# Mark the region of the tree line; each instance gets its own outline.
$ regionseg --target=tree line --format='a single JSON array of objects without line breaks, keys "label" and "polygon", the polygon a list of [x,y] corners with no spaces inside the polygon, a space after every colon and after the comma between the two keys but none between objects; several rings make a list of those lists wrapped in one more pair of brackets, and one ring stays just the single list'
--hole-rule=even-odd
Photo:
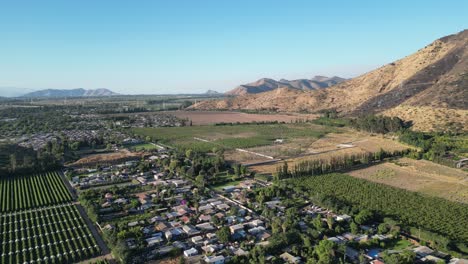
[{"label": "tree line", "polygon": [[372,153],[371,152],[361,153],[331,157],[330,159],[326,160],[321,159],[307,160],[302,161],[295,164],[290,168],[286,161],[282,166],[278,166],[274,176],[275,180],[280,180],[290,178],[295,178],[303,176],[309,176],[320,175],[335,172],[351,169],[351,168],[362,165],[368,165],[373,163],[382,161],[387,158],[400,157],[407,153],[409,150],[395,151],[392,152],[381,149],[380,151]]}]

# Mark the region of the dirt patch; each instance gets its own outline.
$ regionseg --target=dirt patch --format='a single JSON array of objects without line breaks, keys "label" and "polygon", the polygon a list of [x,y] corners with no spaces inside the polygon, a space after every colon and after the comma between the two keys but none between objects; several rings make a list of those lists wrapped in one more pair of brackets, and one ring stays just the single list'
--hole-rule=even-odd
[{"label": "dirt patch", "polygon": [[[330,133],[319,139],[307,140],[295,140],[283,145],[281,144],[274,146],[261,147],[248,149],[264,154],[270,155],[276,158],[281,158],[288,162],[290,166],[305,160],[312,160],[317,159],[328,160],[334,157],[345,155],[356,154],[367,152],[376,152],[382,149],[389,151],[403,150],[409,147],[402,144],[395,139],[387,138],[383,136],[375,136],[365,133],[350,130],[343,133]],[[283,163],[281,160],[278,164],[268,164],[257,166],[252,166],[251,169],[259,173],[274,173],[278,165]],[[238,161],[244,162],[242,159]]]},{"label": "dirt patch", "polygon": [[235,123],[270,122],[276,121],[289,123],[298,120],[311,120],[316,118],[316,115],[308,114],[254,114],[238,112],[222,111],[169,111],[169,113],[179,118],[183,119],[187,119],[191,120],[193,125],[204,125],[220,123]]},{"label": "dirt patch", "polygon": [[67,165],[67,166],[76,167],[90,165],[100,163],[105,163],[103,164],[110,163],[121,162],[127,160],[140,158],[146,154],[139,152],[130,152],[130,151],[126,149],[122,149],[118,151],[119,152],[100,154],[94,154],[86,156],[73,163]]},{"label": "dirt patch", "polygon": [[361,178],[372,181],[377,182],[412,191],[416,191],[430,195],[440,197],[459,202],[468,203],[468,173],[463,171],[436,164],[428,161],[420,160],[414,160],[406,158],[402,158],[394,162],[389,162],[366,168],[350,172],[349,174],[355,177]]}]

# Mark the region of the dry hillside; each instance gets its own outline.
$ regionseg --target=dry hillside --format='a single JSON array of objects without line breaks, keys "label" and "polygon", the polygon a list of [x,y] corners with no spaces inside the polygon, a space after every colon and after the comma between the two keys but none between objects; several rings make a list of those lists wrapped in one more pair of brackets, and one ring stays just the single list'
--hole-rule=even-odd
[{"label": "dry hillside", "polygon": [[398,116],[406,120],[412,120],[416,128],[422,130],[442,130],[448,126],[455,126],[468,131],[467,115],[468,111],[468,39],[468,29],[457,34],[448,36],[437,40],[413,54],[355,78],[325,89],[303,91],[298,89],[282,88],[256,94],[248,94],[219,101],[207,101],[196,104],[193,108],[206,110],[219,109],[268,109],[282,112],[315,111],[335,108],[344,115],[366,113],[372,112]]}]

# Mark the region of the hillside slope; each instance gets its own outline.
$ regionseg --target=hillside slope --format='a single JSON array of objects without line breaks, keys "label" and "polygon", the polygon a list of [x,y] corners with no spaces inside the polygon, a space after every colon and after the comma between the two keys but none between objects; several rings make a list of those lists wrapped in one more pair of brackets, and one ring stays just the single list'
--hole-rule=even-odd
[{"label": "hillside slope", "polygon": [[41,90],[25,94],[21,97],[48,97],[52,98],[61,97],[89,97],[104,96],[108,96],[117,95],[117,94],[107,89],[101,88],[100,89],[88,90],[81,88],[75,89],[49,89]]},{"label": "hillside slope", "polygon": [[278,88],[286,88],[302,90],[312,90],[326,88],[337,84],[342,82],[346,80],[346,79],[335,76],[330,78],[323,76],[316,76],[311,79],[304,79],[290,80],[282,79],[278,81],[272,79],[266,78],[261,79],[255,82],[239,86],[225,93],[226,95],[239,96],[243,95],[260,93],[274,90]]},{"label": "hillside slope", "polygon": [[196,109],[264,109],[288,112],[296,112],[301,111],[314,112],[326,109],[336,109],[344,115],[355,115],[369,113],[379,113],[398,116],[404,119],[413,121],[417,130],[443,130],[449,126],[454,126],[459,122],[458,129],[468,130],[468,29],[456,34],[441,38],[411,55],[350,80],[338,84],[326,89],[310,90],[303,91],[296,89],[285,88],[252,95],[250,94],[220,101],[202,102],[192,107]]}]

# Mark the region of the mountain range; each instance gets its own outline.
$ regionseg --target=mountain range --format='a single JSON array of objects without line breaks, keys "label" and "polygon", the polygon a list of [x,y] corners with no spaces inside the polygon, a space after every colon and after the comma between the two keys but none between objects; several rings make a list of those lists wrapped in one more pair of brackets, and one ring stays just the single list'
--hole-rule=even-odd
[{"label": "mountain range", "polygon": [[77,88],[75,89],[48,89],[31,92],[24,95],[21,97],[36,97],[34,98],[43,97],[55,98],[60,97],[86,97],[109,96],[119,95],[118,94],[104,88],[95,89],[91,89],[87,90],[82,88]]},{"label": "mountain range", "polygon": [[405,120],[412,121],[415,129],[427,131],[440,130],[455,126],[456,129],[468,131],[468,63],[468,29],[439,39],[410,55],[352,79],[347,80],[323,89],[298,89],[294,87],[285,86],[280,88],[266,81],[259,83],[259,87],[271,87],[269,88],[253,89],[254,85],[239,86],[228,94],[237,94],[238,96],[225,99],[199,102],[191,107],[194,109],[210,110],[215,109],[229,109],[272,110],[282,112],[318,112],[329,109],[335,109],[342,115],[356,115],[373,113],[399,117]]},{"label": "mountain range", "polygon": [[267,78],[263,78],[255,82],[241,85],[225,93],[226,95],[239,96],[239,95],[254,94],[271,91],[280,88],[286,88],[302,90],[313,90],[325,88],[329,87],[342,82],[346,80],[346,79],[334,76],[330,78],[323,76],[316,76],[311,79],[304,79],[290,80],[282,79],[278,81],[271,79]]}]

